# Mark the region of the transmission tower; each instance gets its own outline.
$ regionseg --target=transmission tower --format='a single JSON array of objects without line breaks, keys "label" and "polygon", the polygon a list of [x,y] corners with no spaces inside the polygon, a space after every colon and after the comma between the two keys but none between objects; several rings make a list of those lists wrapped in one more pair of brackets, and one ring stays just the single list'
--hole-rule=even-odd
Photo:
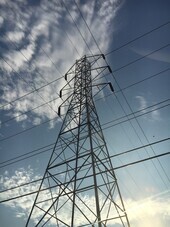
[{"label": "transmission tower", "polygon": [[[113,92],[113,88],[111,83],[94,84],[95,78],[106,70],[111,70],[109,66],[104,66],[100,67],[95,65],[100,59],[104,58],[104,55],[98,55],[94,56],[85,56],[78,60],[65,75],[67,83],[60,91],[60,97],[65,99],[59,108],[59,114],[63,120],[62,126],[60,131],[44,175],[27,221],[26,226],[51,226],[64,227],[62,226],[77,227],[93,226],[101,227],[105,226],[110,227],[130,226],[121,195],[103,134],[94,102],[92,88],[95,86],[104,86],[109,85]],[[67,114],[61,114],[62,112]]]}]

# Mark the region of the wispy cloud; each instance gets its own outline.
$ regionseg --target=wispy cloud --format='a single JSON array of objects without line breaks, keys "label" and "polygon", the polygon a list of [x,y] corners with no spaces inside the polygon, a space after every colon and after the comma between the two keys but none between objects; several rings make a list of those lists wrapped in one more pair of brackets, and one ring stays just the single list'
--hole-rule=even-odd
[{"label": "wispy cloud", "polygon": [[149,59],[163,62],[170,63],[169,55],[169,51],[165,49],[163,50],[161,50],[150,55],[147,54],[150,53],[154,50],[146,49],[132,48],[133,51],[138,54],[142,56],[144,56],[148,55],[147,58],[149,58]]},{"label": "wispy cloud", "polygon": [[[137,101],[138,99],[139,110],[147,108],[150,104],[144,96],[136,96]],[[150,114],[151,117],[146,116],[144,117],[148,119],[149,120],[153,120],[151,121],[156,120],[161,120],[161,118],[160,111],[158,110],[154,110],[154,108],[149,109],[152,110],[153,110]],[[149,110],[143,110],[143,113],[145,113]],[[153,102],[152,104],[154,104]]]},{"label": "wispy cloud", "polygon": [[6,39],[8,39],[13,42],[19,42],[23,39],[21,38],[24,38],[24,32],[22,31],[15,31],[11,32],[8,32],[6,36]]},{"label": "wispy cloud", "polygon": [[[89,50],[76,27],[75,22],[91,50],[94,54],[99,52],[76,6],[73,2],[65,1],[65,3],[60,2],[43,0],[36,3],[32,1],[1,1],[1,16],[0,23],[3,33],[1,37],[2,44],[2,48],[0,61],[0,65],[3,71],[2,76],[2,82],[0,88],[2,94],[1,99],[2,103],[10,102],[21,96],[42,85],[57,78],[66,72],[74,62],[78,58],[85,54],[90,54]],[[84,3],[78,2],[85,19],[92,31],[102,51],[106,51],[109,46],[110,40],[109,34],[114,30],[113,22],[117,12],[124,1],[116,0],[109,0],[105,1],[87,1]],[[7,111],[8,116],[13,117],[31,109],[41,104],[45,101],[51,100],[57,97],[57,93],[64,83],[62,80],[39,91],[40,95],[35,93],[26,97],[10,106],[3,108]],[[52,109],[57,110],[59,102],[50,103],[52,110],[48,104],[42,108],[38,109],[32,111],[31,121],[34,125],[45,119],[53,118],[57,115]],[[29,119],[26,114],[25,116],[16,118],[16,121],[21,121]],[[64,4],[68,7],[69,11],[73,18],[73,21],[65,8]]]}]

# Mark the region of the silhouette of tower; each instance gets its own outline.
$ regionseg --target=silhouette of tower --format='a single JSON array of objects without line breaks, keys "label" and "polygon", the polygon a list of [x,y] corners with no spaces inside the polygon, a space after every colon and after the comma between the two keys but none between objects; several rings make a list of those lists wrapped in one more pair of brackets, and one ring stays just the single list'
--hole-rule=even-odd
[{"label": "silhouette of tower", "polygon": [[[63,120],[62,126],[60,131],[51,156],[30,213],[26,226],[55,226],[60,227],[67,226],[75,227],[96,226],[101,227],[105,226],[110,227],[130,226],[116,178],[101,127],[96,109],[94,104],[92,88],[97,85],[92,83],[96,77],[105,70],[111,70],[109,66],[96,66],[97,61],[105,56],[103,55],[98,55],[94,56],[85,56],[78,60],[65,75],[67,83],[60,91],[60,98],[66,97],[59,109],[59,114]],[[113,92],[112,83],[102,83],[100,86],[108,84]],[[97,75],[94,75],[93,71],[97,72]],[[62,112],[66,112],[63,117]],[[69,90],[69,95],[66,94]]]}]

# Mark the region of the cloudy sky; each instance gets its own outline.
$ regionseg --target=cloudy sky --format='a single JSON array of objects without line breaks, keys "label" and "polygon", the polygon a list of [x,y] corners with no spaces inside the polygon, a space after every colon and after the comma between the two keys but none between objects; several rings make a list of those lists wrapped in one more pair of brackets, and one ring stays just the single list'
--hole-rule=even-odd
[{"label": "cloudy sky", "polygon": [[[37,189],[40,182],[11,190],[7,189],[41,178],[43,174],[62,123],[56,113],[61,101],[58,95],[60,88],[65,84],[63,76],[74,63],[78,59],[84,55],[90,55],[102,53],[106,54],[106,59],[114,74],[100,80],[104,82],[111,81],[115,90],[115,95],[111,94],[107,89],[95,98],[99,116],[110,154],[112,155],[145,145],[156,142],[154,145],[112,158],[113,166],[117,167],[138,160],[163,153],[169,152],[170,145],[168,141],[170,128],[169,102],[170,94],[169,88],[170,80],[170,48],[169,44],[170,36],[170,4],[168,0],[104,0],[50,0],[0,0],[0,149],[0,200],[2,201]],[[166,155],[159,158],[115,170],[130,222],[132,227],[168,227],[170,222],[170,165],[170,156]],[[2,227],[11,226],[16,227],[25,225],[35,195],[25,197],[0,204],[0,218]]]}]

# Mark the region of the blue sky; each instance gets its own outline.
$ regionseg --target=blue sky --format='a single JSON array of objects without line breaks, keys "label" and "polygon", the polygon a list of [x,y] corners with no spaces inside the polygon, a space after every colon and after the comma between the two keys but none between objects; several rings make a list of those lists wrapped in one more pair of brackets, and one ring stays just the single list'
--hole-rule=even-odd
[{"label": "blue sky", "polygon": [[[12,187],[41,177],[47,164],[52,149],[43,153],[24,160],[9,164],[13,161],[6,161],[55,142],[62,123],[55,113],[61,101],[57,99],[59,90],[65,84],[64,79],[57,79],[64,75],[74,62],[83,55],[98,54],[99,51],[73,0],[67,1],[54,1],[40,0],[36,1],[30,0],[18,0],[12,1],[0,0],[0,103],[0,119],[1,123],[0,132],[0,188],[4,190]],[[170,126],[169,107],[169,101],[170,93],[169,89],[170,79],[169,75],[170,51],[169,41],[170,37],[170,24],[167,24],[143,37],[107,55],[106,59],[112,69],[114,76],[108,76],[106,80],[112,82],[116,93],[112,95],[107,88],[95,100],[96,105],[110,154],[113,155],[140,146],[158,141],[169,137]],[[106,54],[139,36],[170,21],[170,4],[168,0],[145,0],[141,1],[131,0],[83,1],[76,1],[102,52]],[[170,165],[170,158],[169,155],[160,158],[119,169],[115,171],[120,187],[131,225],[135,227],[168,227],[170,220]],[[34,196],[29,196],[6,203],[0,204],[0,218],[2,227],[11,226],[15,227],[23,226],[27,218]],[[144,158],[169,151],[170,146],[169,141],[166,141],[111,159],[115,167]],[[1,200],[26,193],[37,188],[39,185],[35,184],[31,186],[0,193]],[[134,114],[130,115],[133,119],[129,122],[125,116],[142,109],[146,109],[135,114],[137,122],[134,118]],[[32,91],[54,80],[56,81],[36,92]],[[54,100],[47,105],[42,104],[51,100]],[[21,96],[25,96],[17,101],[13,101]]]}]

